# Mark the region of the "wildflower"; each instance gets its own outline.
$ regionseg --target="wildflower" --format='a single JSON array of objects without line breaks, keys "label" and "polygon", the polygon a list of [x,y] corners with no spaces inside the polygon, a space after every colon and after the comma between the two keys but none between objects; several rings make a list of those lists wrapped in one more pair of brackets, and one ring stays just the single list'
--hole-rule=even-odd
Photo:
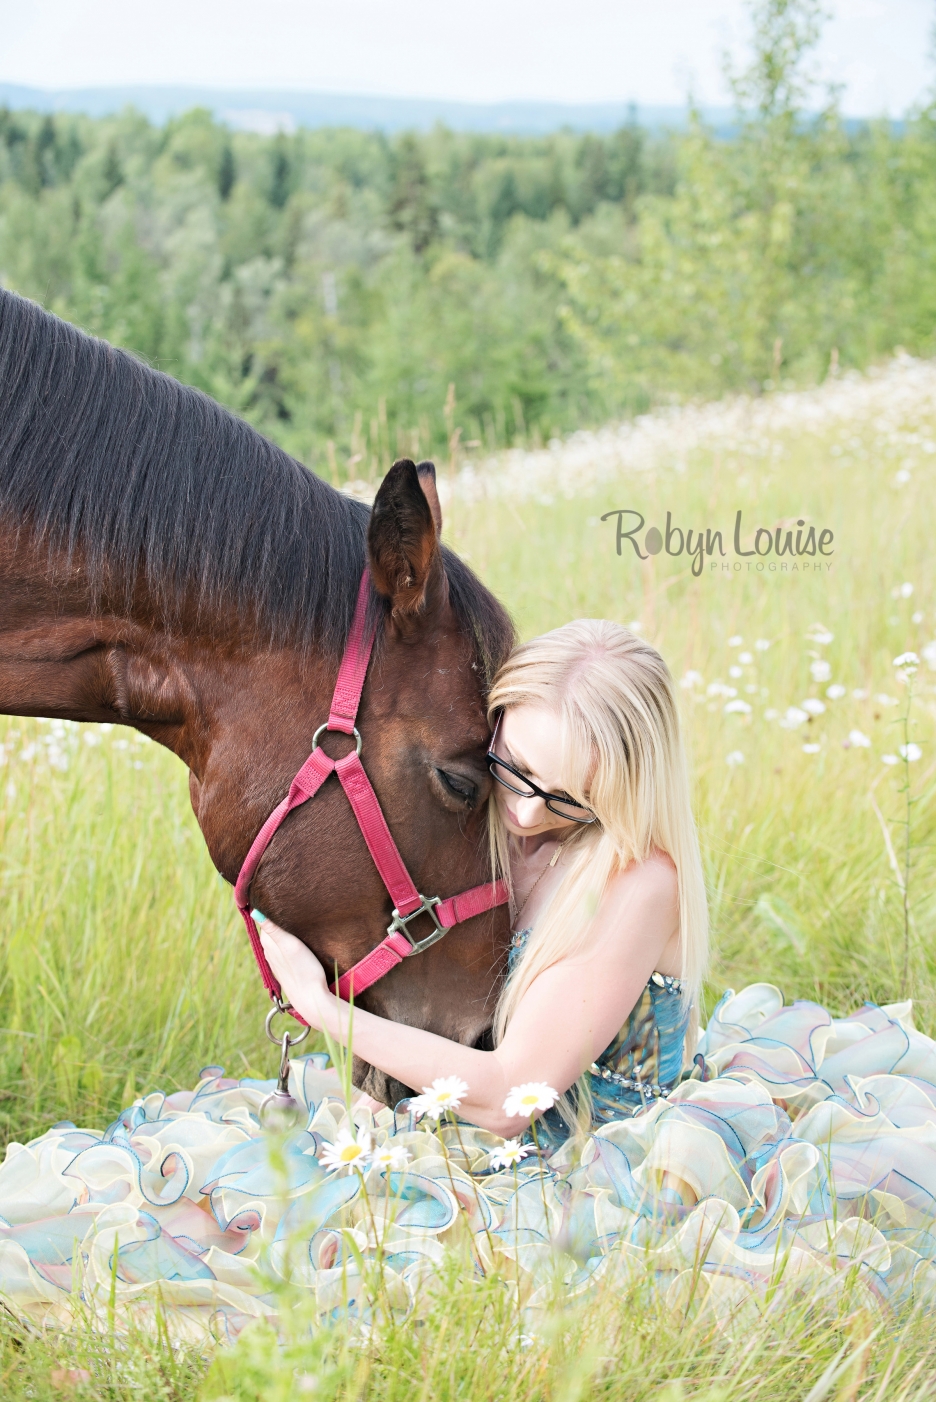
[{"label": "wildflower", "polygon": [[897,755],[889,754],[883,754],[881,757],[883,763],[887,765],[895,765],[899,763],[899,759]]},{"label": "wildflower", "polygon": [[512,1088],[504,1102],[503,1109],[508,1116],[532,1117],[535,1113],[548,1111],[558,1098],[558,1092],[545,1083],[530,1082]]},{"label": "wildflower", "polygon": [[826,708],[823,702],[817,698],[807,698],[801,704],[801,709],[811,715],[816,716],[824,713]]},{"label": "wildflower", "polygon": [[757,651],[765,651],[769,648],[771,644],[770,640],[762,639],[756,639],[754,646]]},{"label": "wildflower", "polygon": [[899,699],[884,693],[880,693],[876,695],[875,700],[880,704],[884,706],[899,705]]},{"label": "wildflower", "polygon": [[530,1152],[532,1147],[521,1145],[519,1138],[512,1138],[504,1141],[502,1148],[492,1153],[489,1161],[492,1168],[512,1167],[519,1163]]},{"label": "wildflower", "polygon": [[744,762],[744,756],[742,751],[735,750],[728,753],[726,757],[726,764],[730,767],[736,767]]},{"label": "wildflower", "polygon": [[704,679],[701,673],[690,668],[683,676],[680,683],[682,687],[687,689],[704,684]]},{"label": "wildflower", "polygon": [[814,623],[806,634],[807,639],[817,645],[824,646],[830,643],[834,640],[834,634],[829,631],[825,626],[820,623]]},{"label": "wildflower", "polygon": [[809,713],[799,707],[794,706],[790,706],[785,713],[780,719],[779,723],[783,728],[790,729],[797,728],[809,719]]},{"label": "wildflower", "polygon": [[858,729],[853,729],[849,732],[848,739],[850,745],[859,748],[867,748],[871,746],[871,739]]},{"label": "wildflower", "polygon": [[899,747],[900,756],[909,762],[914,762],[920,759],[922,755],[922,749],[918,744],[911,742]]},{"label": "wildflower", "polygon": [[911,597],[914,591],[914,587],[912,583],[908,582],[904,582],[899,587],[899,596],[903,598],[907,598]]},{"label": "wildflower", "polygon": [[826,693],[827,698],[834,700],[842,698],[846,695],[846,688],[842,685],[838,683],[834,683],[826,689]]},{"label": "wildflower", "polygon": [[817,659],[810,664],[810,672],[814,681],[819,683],[829,681],[831,677],[831,665],[826,659]]},{"label": "wildflower", "polygon": [[422,1094],[411,1100],[410,1107],[418,1119],[424,1115],[431,1119],[439,1120],[447,1111],[457,1110],[468,1091],[468,1084],[457,1076],[436,1078],[430,1087],[423,1087]]},{"label": "wildflower", "polygon": [[764,714],[764,718],[769,721],[774,720],[779,718],[780,712],[773,708],[768,708]]},{"label": "wildflower", "polygon": [[894,667],[898,669],[898,674],[908,679],[915,675],[919,664],[919,657],[914,651],[906,651],[895,658],[893,662]]},{"label": "wildflower", "polygon": [[327,1169],[362,1169],[369,1163],[371,1151],[369,1136],[364,1135],[358,1140],[348,1129],[341,1129],[334,1142],[326,1146],[319,1158],[320,1165]]},{"label": "wildflower", "polygon": [[819,753],[821,749],[821,745],[817,743],[805,743],[802,747],[804,753],[811,754]]},{"label": "wildflower", "polygon": [[707,687],[706,694],[711,697],[718,696],[733,697],[737,695],[737,689],[724,683],[717,679]]},{"label": "wildflower", "polygon": [[739,656],[739,663],[746,665],[750,665],[753,661],[753,655],[749,652],[742,652]]},{"label": "wildflower", "polygon": [[725,706],[724,709],[725,714],[750,714],[752,709],[750,704],[740,699],[730,700]]},{"label": "wildflower", "polygon": [[922,648],[922,655],[928,666],[932,670],[936,670],[936,641],[932,641]]},{"label": "wildflower", "polygon": [[911,621],[915,624],[923,623],[925,615],[922,611],[915,611],[911,617]]},{"label": "wildflower", "polygon": [[395,1145],[388,1141],[388,1142],[373,1152],[372,1163],[377,1167],[385,1171],[392,1170],[400,1170],[405,1168],[411,1157],[410,1152],[401,1145]]},{"label": "wildflower", "polygon": [[640,620],[632,620],[627,626],[630,631],[638,634],[642,632],[642,624]]},{"label": "wildflower", "polygon": [[733,665],[729,669],[729,674],[734,680],[743,677],[743,668],[739,666]]},{"label": "wildflower", "polygon": [[728,647],[738,647],[743,645],[743,638],[739,635],[734,635],[728,639]]},{"label": "wildflower", "polygon": [[867,698],[869,694],[867,690],[863,688],[857,688],[852,690],[852,695],[854,699],[862,700]]}]

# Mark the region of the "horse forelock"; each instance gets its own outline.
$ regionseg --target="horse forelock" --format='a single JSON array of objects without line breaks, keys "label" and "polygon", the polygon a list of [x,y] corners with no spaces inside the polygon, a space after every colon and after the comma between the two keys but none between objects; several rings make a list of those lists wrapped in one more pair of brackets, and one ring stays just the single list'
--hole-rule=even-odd
[{"label": "horse forelock", "polygon": [[[337,655],[345,644],[366,553],[367,507],[335,490],[241,419],[199,391],[149,367],[129,353],[89,336],[16,294],[0,289],[0,522],[27,531],[53,555],[79,559],[93,599],[114,595],[115,581],[124,587],[128,609],[141,582],[170,627],[184,605],[206,621],[233,611],[249,623],[259,641]],[[463,562],[448,549],[444,553],[452,603],[461,629],[471,637],[484,689],[513,642],[512,626],[503,609]],[[371,601],[375,618],[384,608],[376,594]]]}]

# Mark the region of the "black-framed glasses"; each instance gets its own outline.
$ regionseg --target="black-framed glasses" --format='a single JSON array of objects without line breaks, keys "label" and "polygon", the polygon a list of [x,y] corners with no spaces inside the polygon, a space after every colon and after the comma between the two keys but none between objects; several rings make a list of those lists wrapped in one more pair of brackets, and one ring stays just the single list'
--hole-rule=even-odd
[{"label": "black-framed glasses", "polygon": [[513,793],[526,798],[537,797],[544,801],[546,808],[556,816],[584,825],[596,822],[598,818],[583,805],[569,798],[544,791],[496,754],[495,748],[501,717],[499,715],[487,754],[489,771],[496,782]]}]

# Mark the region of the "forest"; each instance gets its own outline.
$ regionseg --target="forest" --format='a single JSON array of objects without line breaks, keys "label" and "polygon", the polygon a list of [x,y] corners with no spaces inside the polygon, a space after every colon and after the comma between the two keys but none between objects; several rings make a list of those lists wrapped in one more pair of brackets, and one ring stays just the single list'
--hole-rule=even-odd
[{"label": "forest", "polygon": [[843,121],[834,92],[822,92],[809,77],[819,27],[814,6],[763,6],[749,65],[731,76],[739,117],[730,138],[711,132],[694,112],[683,131],[649,134],[633,123],[606,137],[562,131],[543,139],[455,134],[443,128],[393,137],[345,129],[262,136],[230,131],[199,109],[157,128],[131,109],[107,120],[0,110],[0,281],[221,399],[332,480],[371,476],[396,453],[457,455],[547,440],[673,399],[812,383],[900,348],[931,355],[936,321],[936,106],[923,107],[899,123]]}]

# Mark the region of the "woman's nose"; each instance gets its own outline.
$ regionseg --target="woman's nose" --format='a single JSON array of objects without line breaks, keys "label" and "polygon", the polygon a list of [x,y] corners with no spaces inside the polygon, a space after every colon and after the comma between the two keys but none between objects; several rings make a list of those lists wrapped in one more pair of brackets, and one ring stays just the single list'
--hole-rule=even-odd
[{"label": "woman's nose", "polygon": [[524,827],[532,827],[541,825],[545,820],[547,812],[544,801],[537,796],[526,798],[518,798],[515,809],[518,825]]}]

